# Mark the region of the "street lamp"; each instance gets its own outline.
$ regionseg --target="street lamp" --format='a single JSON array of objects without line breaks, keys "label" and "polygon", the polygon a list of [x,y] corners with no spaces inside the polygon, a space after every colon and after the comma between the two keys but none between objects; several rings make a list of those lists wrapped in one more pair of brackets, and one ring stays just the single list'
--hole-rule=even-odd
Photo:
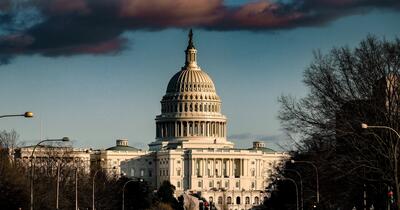
[{"label": "street lamp", "polygon": [[[397,158],[398,154],[398,145],[400,141],[400,134],[394,129],[390,127],[386,126],[376,126],[374,125],[372,126],[365,123],[362,123],[361,126],[364,129],[385,129],[389,130],[393,132],[397,135],[398,138],[395,144],[393,154],[394,166],[394,170],[396,174],[397,172],[398,174],[398,162]],[[397,197],[398,197],[400,196],[399,184],[398,180],[396,179],[395,178],[396,191]],[[400,200],[399,198],[397,198],[397,205],[400,206]],[[395,177],[397,178],[397,175],[395,174]]]},{"label": "street lamp", "polygon": [[372,126],[365,123],[362,123],[361,126],[364,129],[374,128],[381,129],[386,129],[390,130],[396,134],[399,139],[400,139],[400,134],[394,129],[390,127],[386,126]]},{"label": "street lamp", "polygon": [[296,161],[292,159],[290,162],[293,164],[298,163],[304,163],[312,165],[314,167],[316,174],[316,182],[317,198],[317,203],[318,205],[320,200],[319,187],[319,180],[318,169],[317,167],[313,162],[309,161]]},{"label": "street lamp", "polygon": [[299,171],[292,169],[284,169],[284,171],[293,172],[297,174],[299,176],[300,180],[300,190],[301,206],[301,210],[305,209],[304,208],[304,203],[303,199],[304,201],[303,194],[303,186],[302,177],[300,173],[299,172]]},{"label": "street lamp", "polygon": [[[68,137],[64,137],[60,139],[49,139],[43,140],[39,142],[35,145],[33,149],[30,157],[31,161],[31,172],[30,189],[30,210],[33,210],[33,189],[34,181],[33,183],[34,173],[33,157],[36,147],[39,146],[41,143],[46,142],[68,142],[69,140],[69,138]],[[58,209],[58,194],[57,197],[56,209]],[[32,115],[33,117],[33,114]]]},{"label": "street lamp", "polygon": [[95,210],[95,178],[98,172],[105,169],[116,169],[115,165],[114,167],[110,168],[101,168],[96,170],[93,176],[92,183],[92,210]]},{"label": "street lamp", "polygon": [[75,210],[78,210],[78,167],[76,167],[75,174]]},{"label": "street lamp", "polygon": [[25,112],[24,114],[20,114],[4,115],[0,115],[0,118],[13,117],[19,117],[21,116],[27,118],[32,118],[34,116],[33,112]]},{"label": "street lamp", "polygon": [[[122,192],[122,210],[124,210],[124,205],[125,195],[124,197],[125,189],[126,185],[131,182],[136,181],[138,180],[132,180],[134,179],[130,180],[124,183],[126,184],[123,185]],[[141,182],[143,182],[143,179],[139,178],[136,178]]]},{"label": "street lamp", "polygon": [[296,209],[299,210],[299,206],[298,195],[298,188],[296,183],[293,179],[284,177],[279,177],[281,178],[277,178],[277,180],[290,181],[294,184],[296,192]]}]

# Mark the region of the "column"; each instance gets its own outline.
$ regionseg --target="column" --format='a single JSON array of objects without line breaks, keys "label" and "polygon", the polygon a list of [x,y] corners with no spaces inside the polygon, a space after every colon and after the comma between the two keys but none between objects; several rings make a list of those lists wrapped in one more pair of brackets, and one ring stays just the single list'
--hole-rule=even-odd
[{"label": "column", "polygon": [[215,136],[215,135],[214,124],[215,126],[214,122],[211,122],[211,136]]},{"label": "column", "polygon": [[177,122],[173,122],[174,135],[175,137],[178,136],[178,123]]},{"label": "column", "polygon": [[219,133],[219,137],[222,137],[222,127],[223,127],[221,122],[219,122],[219,128],[220,126]]},{"label": "column", "polygon": [[189,136],[189,121],[186,121],[186,130],[185,133],[186,131],[186,136]]},{"label": "column", "polygon": [[204,160],[202,157],[200,160],[200,173],[201,177],[204,177]]},{"label": "column", "polygon": [[244,160],[242,157],[241,162],[241,176],[244,176]]},{"label": "column", "polygon": [[210,136],[207,134],[209,134],[209,130],[208,125],[210,123],[206,122],[206,136]]},{"label": "column", "polygon": [[216,177],[216,158],[214,158],[213,161],[213,171],[212,169],[213,172],[212,173],[213,177]]},{"label": "column", "polygon": [[[211,171],[211,170],[208,169],[210,168],[209,159],[207,158],[205,158],[205,166],[206,164],[205,171],[205,175],[206,173],[207,177],[211,177]],[[210,173],[208,173],[209,171],[210,171]]]},{"label": "column", "polygon": [[216,122],[216,136],[219,137],[219,131],[220,125],[219,127],[219,122]]},{"label": "column", "polygon": [[193,157],[191,161],[192,165],[192,168],[191,166],[192,170],[191,176],[196,176],[196,159],[194,158]]},{"label": "column", "polygon": [[184,135],[184,125],[182,121],[180,123],[181,128],[180,126],[180,134],[182,138]]},{"label": "column", "polygon": [[248,163],[249,165],[248,161],[249,163],[248,159],[245,159],[245,176],[248,176]]},{"label": "column", "polygon": [[231,177],[232,175],[232,171],[231,173],[232,167],[231,160],[229,159],[227,159],[227,167],[228,165],[227,169],[227,173],[228,177]]}]

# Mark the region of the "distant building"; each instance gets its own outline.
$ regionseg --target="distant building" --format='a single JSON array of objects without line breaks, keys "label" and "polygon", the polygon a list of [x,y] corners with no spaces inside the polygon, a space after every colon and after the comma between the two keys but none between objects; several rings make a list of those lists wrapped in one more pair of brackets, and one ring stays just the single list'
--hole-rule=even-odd
[{"label": "distant building", "polygon": [[149,152],[132,147],[128,145],[128,139],[119,139],[115,141],[117,145],[104,150],[95,150],[91,152],[90,157],[91,166],[93,170],[101,168],[110,174],[114,174],[119,175],[122,173],[120,167],[121,162],[129,159],[133,159],[137,157],[146,155]]},{"label": "distant building", "polygon": [[[84,169],[88,174],[90,171],[90,149],[81,149],[69,147],[62,147],[43,145],[37,146],[33,155],[35,165],[39,167],[48,164],[52,164],[54,167],[58,164],[63,164],[64,167],[68,166],[69,167],[74,168],[78,167]],[[21,147],[15,149],[14,157],[17,162],[27,167],[30,166],[30,159],[34,146],[27,146]]]},{"label": "distant building", "polygon": [[99,159],[109,161],[107,167],[117,165],[121,161],[121,171],[129,176],[142,178],[150,183],[154,188],[158,188],[164,180],[168,181],[176,187],[176,196],[186,193],[198,194],[209,202],[213,203],[219,209],[225,208],[234,210],[249,209],[256,205],[260,204],[266,195],[265,189],[268,184],[268,179],[279,162],[288,157],[287,153],[276,152],[272,149],[266,148],[264,143],[260,141],[253,142],[253,148],[245,149],[235,149],[233,143],[227,140],[227,118],[221,114],[221,101],[216,92],[214,84],[210,77],[197,65],[197,51],[193,43],[191,32],[186,52],[186,61],[184,67],[172,77],[168,84],[166,93],[161,101],[161,114],[156,117],[156,140],[149,144],[150,152],[137,151],[136,156],[122,161],[123,157],[111,159],[109,155]]}]

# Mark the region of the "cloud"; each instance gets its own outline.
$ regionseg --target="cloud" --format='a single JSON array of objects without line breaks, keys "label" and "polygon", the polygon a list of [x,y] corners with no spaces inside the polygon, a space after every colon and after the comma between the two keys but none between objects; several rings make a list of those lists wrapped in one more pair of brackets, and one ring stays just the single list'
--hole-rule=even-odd
[{"label": "cloud", "polygon": [[253,31],[286,30],[301,27],[316,27],[328,24],[336,19],[350,15],[367,12],[373,9],[385,9],[400,10],[400,1],[396,0],[293,0],[287,1],[258,0],[235,6],[227,6],[223,0],[83,0],[29,0],[21,1],[1,0],[0,5],[0,63],[7,63],[15,56],[23,55],[40,54],[46,56],[68,56],[80,54],[114,54],[124,50],[129,42],[121,36],[125,31],[148,30],[161,30],[167,28],[183,28],[194,27],[209,30],[248,30]]}]

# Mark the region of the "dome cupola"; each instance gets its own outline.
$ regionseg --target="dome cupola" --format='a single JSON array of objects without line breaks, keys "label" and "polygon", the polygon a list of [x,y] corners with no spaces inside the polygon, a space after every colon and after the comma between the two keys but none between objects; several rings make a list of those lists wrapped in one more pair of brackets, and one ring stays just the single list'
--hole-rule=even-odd
[{"label": "dome cupola", "polygon": [[209,147],[229,148],[233,148],[233,143],[226,141],[226,117],[221,114],[221,101],[217,93],[213,82],[209,75],[200,68],[197,63],[197,50],[194,45],[193,38],[193,31],[190,29],[188,45],[185,51],[185,64],[169,81],[166,92],[161,101],[161,114],[156,117],[156,141],[150,144],[150,150],[159,150],[163,148],[211,148]]}]

